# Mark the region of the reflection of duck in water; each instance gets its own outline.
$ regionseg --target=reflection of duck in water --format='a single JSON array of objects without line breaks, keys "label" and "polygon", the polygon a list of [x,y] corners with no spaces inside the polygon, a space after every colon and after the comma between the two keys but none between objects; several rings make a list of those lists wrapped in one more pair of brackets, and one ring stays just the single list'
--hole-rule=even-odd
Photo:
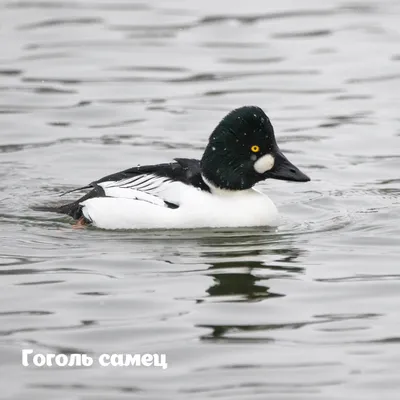
[{"label": "reflection of duck in water", "polygon": [[207,252],[202,255],[207,263],[212,263],[206,274],[214,278],[214,284],[207,289],[207,293],[218,301],[236,302],[241,301],[260,301],[268,298],[285,296],[284,294],[271,292],[269,287],[264,284],[271,278],[279,277],[283,278],[303,271],[303,268],[297,265],[297,260],[303,251],[288,244],[286,240],[280,241],[285,236],[263,232],[257,234],[253,231],[248,233],[244,232],[242,237],[233,237],[219,238],[211,238],[205,241],[209,247]]},{"label": "reflection of duck in water", "polygon": [[67,214],[78,220],[79,224],[92,224],[97,227],[109,229],[128,229],[226,227],[267,226],[277,224],[278,214],[275,206],[268,196],[252,188],[256,183],[269,178],[292,181],[305,182],[310,179],[286,159],[280,150],[276,142],[273,128],[266,114],[259,107],[249,106],[234,110],[222,119],[211,135],[201,160],[179,158],[171,163],[136,167],[110,175],[77,190],[93,188],[90,192],[75,202],[50,210]]},{"label": "reflection of duck in water", "polygon": [[[205,307],[199,317],[200,322],[195,327],[206,328],[210,330],[199,337],[203,340],[248,341],[252,340],[259,341],[270,340],[267,331],[279,328],[278,324],[271,322],[268,313],[259,312],[267,309],[257,306],[233,306],[232,303],[247,303],[260,302],[272,299],[278,299],[271,307],[280,303],[279,299],[289,294],[282,291],[282,285],[276,287],[272,281],[286,279],[293,280],[298,275],[304,273],[304,269],[298,261],[305,251],[295,246],[290,239],[291,235],[262,231],[258,233],[253,229],[248,231],[243,231],[241,236],[230,236],[229,231],[225,236],[204,238],[203,242],[205,250],[202,255],[206,264],[211,264],[205,274],[213,278],[213,283],[206,290],[206,294],[203,298],[197,299],[197,303],[222,303],[215,310],[214,306]],[[254,313],[246,314],[250,310],[254,310]],[[228,311],[225,319],[224,311]],[[218,315],[224,315],[220,319]]]}]

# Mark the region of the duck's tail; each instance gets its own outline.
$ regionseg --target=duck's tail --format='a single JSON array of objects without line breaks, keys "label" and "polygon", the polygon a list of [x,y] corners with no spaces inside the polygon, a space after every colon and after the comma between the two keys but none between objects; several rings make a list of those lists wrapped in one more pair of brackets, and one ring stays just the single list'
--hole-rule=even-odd
[{"label": "duck's tail", "polygon": [[77,200],[73,202],[61,205],[47,205],[30,207],[34,210],[42,212],[52,212],[57,213],[64,214],[68,215],[76,220],[78,220],[84,216],[82,210],[83,207],[81,203],[91,198],[100,197],[104,197],[105,193],[102,187],[95,185],[91,191],[83,196]]},{"label": "duck's tail", "polygon": [[82,213],[82,207],[79,203],[81,202],[79,201],[81,200],[70,203],[61,205],[43,206],[32,206],[31,209],[35,211],[44,212],[50,212],[69,215],[71,217],[77,220],[81,218],[83,214]]}]

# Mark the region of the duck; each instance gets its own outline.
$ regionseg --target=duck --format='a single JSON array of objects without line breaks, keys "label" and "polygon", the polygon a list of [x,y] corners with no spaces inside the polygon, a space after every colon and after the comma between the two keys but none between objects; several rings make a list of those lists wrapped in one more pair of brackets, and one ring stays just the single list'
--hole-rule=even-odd
[{"label": "duck", "polygon": [[311,179],[287,159],[278,146],[276,141],[273,127],[265,112],[258,106],[243,106],[232,111],[222,118],[211,134],[201,159],[183,158],[175,158],[171,162],[153,165],[136,166],[104,177],[67,193],[86,190],[87,193],[75,201],[46,209],[50,211],[65,214],[76,220],[76,227],[91,225],[98,228],[114,230],[123,229],[180,229],[213,228],[274,227],[279,226],[279,213],[273,201],[265,194],[254,187],[257,183],[269,179],[283,180],[297,182],[307,182]]}]

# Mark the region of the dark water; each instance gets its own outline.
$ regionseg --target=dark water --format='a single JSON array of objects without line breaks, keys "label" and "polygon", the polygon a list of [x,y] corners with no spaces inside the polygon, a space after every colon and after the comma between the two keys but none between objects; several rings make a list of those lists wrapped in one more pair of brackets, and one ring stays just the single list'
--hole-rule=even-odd
[{"label": "dark water", "polygon": [[[400,387],[400,262],[400,3],[396,0],[372,1],[268,1],[90,0],[1,0],[0,7],[0,362],[1,398],[18,399],[188,399],[398,399]],[[278,141],[291,160],[314,179],[308,185],[270,181],[259,186],[275,201],[285,220],[278,230],[115,232],[71,229],[70,221],[57,215],[36,213],[30,206],[57,200],[60,192],[133,165],[166,161],[173,157],[200,157],[210,131],[227,111],[247,103],[264,107],[275,126]],[[169,369],[150,368],[22,368],[21,351],[24,347],[43,353],[167,353]]]}]

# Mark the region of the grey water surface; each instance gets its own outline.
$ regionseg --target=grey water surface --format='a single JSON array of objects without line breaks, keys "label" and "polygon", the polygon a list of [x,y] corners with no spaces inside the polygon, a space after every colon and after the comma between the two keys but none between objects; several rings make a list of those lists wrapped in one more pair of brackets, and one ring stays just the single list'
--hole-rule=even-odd
[{"label": "grey water surface", "polygon": [[[11,399],[268,399],[400,399],[400,2],[396,0],[271,0],[223,1],[201,0],[0,0],[0,398]],[[313,180],[308,184],[268,181],[258,185],[279,207],[284,223],[276,230],[265,229],[120,232],[91,229],[73,230],[69,218],[34,211],[31,206],[60,202],[59,193],[137,164],[164,162],[176,157],[200,157],[210,132],[227,111],[249,103],[263,108],[272,120],[281,149]],[[104,353],[166,353],[168,369],[145,367],[22,367],[21,350],[30,348],[39,353],[86,353],[94,357]]]}]

